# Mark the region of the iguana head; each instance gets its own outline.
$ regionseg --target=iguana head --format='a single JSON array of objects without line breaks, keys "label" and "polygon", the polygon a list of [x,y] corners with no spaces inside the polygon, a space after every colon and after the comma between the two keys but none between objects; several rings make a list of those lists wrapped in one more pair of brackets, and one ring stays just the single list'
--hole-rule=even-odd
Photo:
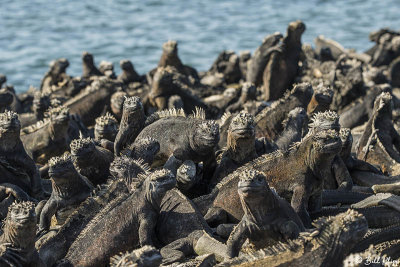
[{"label": "iguana head", "polygon": [[187,160],[182,163],[182,164],[177,170],[176,178],[177,182],[178,188],[182,190],[189,190],[197,181],[199,176],[197,174],[197,168],[196,164],[192,161],[191,160]]},{"label": "iguana head", "polygon": [[134,70],[133,64],[132,64],[130,60],[121,60],[120,63],[120,68],[125,71],[130,71]]},{"label": "iguana head", "polygon": [[95,140],[101,141],[99,140],[104,139],[114,142],[112,141],[114,141],[117,134],[119,125],[117,120],[116,120],[114,116],[107,112],[106,115],[96,118],[96,123],[94,128],[94,132]]},{"label": "iguana head", "polygon": [[[167,95],[171,92],[173,92],[173,85],[175,74],[177,70],[174,68],[170,66],[165,66],[167,67],[158,67],[153,77],[153,81],[150,94],[149,95],[150,99],[155,99],[163,95]],[[160,110],[163,107],[159,107]]]},{"label": "iguana head", "polygon": [[321,83],[314,89],[314,93],[312,99],[309,103],[307,107],[308,114],[309,113],[317,112],[319,111],[324,107],[328,107],[332,102],[334,93],[332,89],[328,87],[326,87]]},{"label": "iguana head", "polygon": [[163,53],[168,54],[177,54],[178,46],[177,42],[174,40],[169,40],[162,45]]},{"label": "iguana head", "polygon": [[291,22],[288,27],[287,30],[287,36],[292,40],[294,40],[300,42],[301,40],[301,36],[304,32],[306,30],[306,26],[305,25],[302,21],[298,20],[297,21]]},{"label": "iguana head", "polygon": [[245,198],[250,197],[250,198],[254,197],[256,198],[262,196],[263,196],[265,190],[270,190],[268,185],[266,181],[266,178],[264,174],[256,170],[249,169],[240,173],[238,185],[238,192],[240,196]]},{"label": "iguana head", "polygon": [[14,139],[19,137],[20,133],[21,126],[20,122],[18,118],[18,114],[12,111],[7,111],[3,113],[0,113],[0,139],[6,141],[10,141]]},{"label": "iguana head", "polygon": [[35,211],[35,204],[32,202],[14,202],[8,209],[8,213],[6,218],[4,222],[4,232],[5,242],[10,243],[15,247],[24,248],[32,246],[35,242],[36,226],[37,217]]},{"label": "iguana head", "polygon": [[325,246],[331,248],[332,254],[325,259],[325,263],[334,260],[339,260],[333,262],[342,262],[343,258],[347,255],[355,244],[363,238],[368,229],[367,221],[363,215],[354,210],[350,209],[333,217],[323,217],[318,219],[312,223],[315,228],[316,226],[318,233],[314,238],[316,238]]},{"label": "iguana head", "polygon": [[339,117],[339,116],[336,112],[332,111],[324,111],[326,112],[321,112],[315,113],[309,125],[309,133],[311,134],[315,132],[317,132],[321,130],[332,129],[338,131],[340,130]]},{"label": "iguana head", "polygon": [[321,130],[317,132],[312,135],[313,149],[314,153],[318,155],[335,155],[341,151],[342,147],[342,142],[339,135],[337,131],[330,129],[328,130]]},{"label": "iguana head", "polygon": [[340,153],[340,156],[344,159],[348,158],[350,155],[353,142],[353,138],[351,132],[349,128],[341,128],[339,133],[341,141],[342,141],[342,149]]},{"label": "iguana head", "polygon": [[219,125],[214,121],[208,120],[206,121],[199,121],[199,123],[195,124],[195,127],[193,133],[193,144],[191,144],[193,149],[199,153],[202,154],[202,152],[207,153],[217,145],[219,141]]},{"label": "iguana head", "polygon": [[392,105],[393,105],[392,101],[392,97],[390,93],[388,92],[383,92],[375,99],[374,106],[374,112],[375,112],[380,116],[390,116],[391,119],[392,113]]},{"label": "iguana head", "polygon": [[90,53],[86,51],[84,53],[83,51],[82,58],[83,64],[87,65],[88,66],[94,66],[94,62],[93,55]]},{"label": "iguana head", "polygon": [[254,117],[250,114],[243,111],[241,112],[235,116],[233,118],[228,129],[229,133],[228,134],[232,136],[232,137],[236,139],[243,138],[247,138],[254,137],[255,135],[255,128]]},{"label": "iguana head", "polygon": [[147,267],[160,266],[162,259],[162,257],[159,251],[155,248],[147,245],[133,251],[111,257],[110,266],[113,267]]},{"label": "iguana head", "polygon": [[13,94],[6,89],[7,88],[4,88],[0,89],[0,108],[5,108],[11,104],[12,103],[14,99]]},{"label": "iguana head", "polygon": [[245,82],[242,87],[241,94],[241,98],[243,102],[243,103],[250,100],[256,100],[257,89],[255,85],[254,84],[249,82]]},{"label": "iguana head", "polygon": [[82,138],[73,140],[70,145],[71,153],[73,157],[82,158],[86,157],[90,157],[92,154],[96,149],[96,148],[94,140],[89,137],[87,138]]},{"label": "iguana head", "polygon": [[63,106],[59,106],[61,107],[51,108],[49,109],[46,115],[48,116],[54,128],[59,129],[63,129],[68,128],[70,119],[69,109]]},{"label": "iguana head", "polygon": [[111,97],[110,101],[111,105],[111,109],[113,113],[114,114],[120,119],[122,115],[123,110],[123,106],[125,99],[127,96],[126,92],[118,91],[119,92],[115,92]]},{"label": "iguana head", "polygon": [[122,119],[124,123],[128,122],[128,123],[132,121],[132,120],[136,120],[138,116],[144,116],[144,111],[142,103],[140,98],[136,96],[132,96],[134,97],[126,97],[123,104],[123,117]]},{"label": "iguana head", "polygon": [[145,137],[135,141],[136,142],[129,147],[130,151],[130,156],[137,159],[141,159],[146,163],[151,165],[153,163],[154,157],[159,151],[160,149],[160,145],[158,141],[150,137]]},{"label": "iguana head", "polygon": [[60,58],[56,60],[51,62],[50,65],[50,72],[54,75],[52,76],[57,76],[61,74],[66,72],[66,68],[67,69],[69,65],[69,61],[65,58]]},{"label": "iguana head", "polygon": [[154,208],[158,209],[160,205],[162,199],[167,191],[173,189],[176,184],[176,180],[174,174],[169,170],[165,169],[161,169],[153,172],[148,176],[144,182],[145,183],[146,197],[147,201],[151,203]]},{"label": "iguana head", "polygon": [[35,92],[33,102],[32,108],[34,113],[37,114],[41,113],[42,115],[50,106],[50,100],[49,95],[39,92]]},{"label": "iguana head", "polygon": [[57,184],[66,184],[70,182],[70,178],[74,176],[77,172],[73,164],[73,161],[71,156],[67,154],[63,154],[65,155],[57,157],[52,157],[49,161],[48,163],[49,167],[49,177]]}]

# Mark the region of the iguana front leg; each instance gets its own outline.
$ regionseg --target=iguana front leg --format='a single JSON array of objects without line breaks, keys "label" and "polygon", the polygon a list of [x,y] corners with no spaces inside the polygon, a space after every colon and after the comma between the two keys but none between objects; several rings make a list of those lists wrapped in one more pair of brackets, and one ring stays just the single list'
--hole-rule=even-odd
[{"label": "iguana front leg", "polygon": [[337,155],[332,162],[332,170],[334,174],[336,182],[337,182],[339,191],[340,190],[351,191],[353,184],[353,182],[350,174],[347,168],[341,157]]},{"label": "iguana front leg", "polygon": [[40,233],[49,229],[51,220],[51,217],[56,213],[58,205],[57,206],[57,201],[49,199],[46,203],[40,215],[39,230],[38,228],[39,233]]},{"label": "iguana front leg", "polygon": [[242,246],[248,237],[249,233],[249,229],[244,221],[241,221],[233,230],[228,239],[227,244],[227,254],[229,258],[232,258],[237,257]]},{"label": "iguana front leg", "polygon": [[303,223],[306,228],[310,228],[311,226],[311,219],[309,215],[307,210],[308,206],[308,202],[309,198],[306,191],[305,187],[303,186],[298,185],[293,191],[293,195],[291,201],[291,205],[295,211],[299,216]]}]

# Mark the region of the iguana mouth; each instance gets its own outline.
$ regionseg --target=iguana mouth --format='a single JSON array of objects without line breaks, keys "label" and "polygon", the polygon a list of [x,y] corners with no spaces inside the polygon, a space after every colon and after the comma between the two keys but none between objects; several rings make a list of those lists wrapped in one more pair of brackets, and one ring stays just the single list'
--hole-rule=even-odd
[{"label": "iguana mouth", "polygon": [[253,136],[255,132],[254,133],[254,129],[244,128],[241,128],[237,129],[233,129],[232,132],[233,133],[238,136],[249,137],[249,136]]},{"label": "iguana mouth", "polygon": [[340,150],[342,146],[341,142],[337,141],[339,140],[334,140],[327,143],[325,143],[322,148],[322,151],[325,153],[329,153],[333,152],[340,151]]}]

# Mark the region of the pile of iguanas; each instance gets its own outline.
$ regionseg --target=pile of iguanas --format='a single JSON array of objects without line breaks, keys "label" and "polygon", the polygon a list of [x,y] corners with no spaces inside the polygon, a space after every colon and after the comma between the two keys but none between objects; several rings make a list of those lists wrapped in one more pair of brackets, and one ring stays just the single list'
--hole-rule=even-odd
[{"label": "pile of iguanas", "polygon": [[92,53],[84,52],[82,56],[82,76],[76,77],[67,76],[68,60],[63,57],[52,62],[38,89],[31,88],[27,93],[17,95],[12,86],[5,85],[6,77],[0,74],[0,152],[0,266],[7,266],[231,266],[357,266],[383,266],[400,259],[400,102],[400,32],[384,29],[371,33],[370,39],[377,44],[363,54],[347,50],[334,41],[319,37],[315,41],[315,48],[301,43],[301,36],[306,28],[302,21],[289,23],[286,35],[275,33],[267,36],[253,54],[223,51],[207,72],[199,72],[180,61],[177,41],[166,41],[158,66],[144,75],[138,74],[130,60],[120,60],[121,75],[116,75],[112,63],[103,61],[97,69]]}]

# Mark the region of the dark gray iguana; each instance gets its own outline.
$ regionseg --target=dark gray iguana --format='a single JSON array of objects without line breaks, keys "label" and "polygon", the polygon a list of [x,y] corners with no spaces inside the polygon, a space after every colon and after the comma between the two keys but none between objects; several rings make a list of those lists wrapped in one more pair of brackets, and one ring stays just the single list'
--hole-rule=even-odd
[{"label": "dark gray iguana", "polygon": [[20,138],[20,131],[21,127],[16,112],[8,111],[4,113],[0,113],[0,169],[1,177],[0,179],[2,183],[7,183],[14,184],[18,186],[33,197],[40,199],[44,193],[41,182],[39,173],[34,161],[28,155]]},{"label": "dark gray iguana", "polygon": [[34,203],[30,202],[24,202],[18,203],[14,202],[9,208],[8,214],[3,226],[3,233],[0,237],[0,265],[5,266],[24,267],[22,266],[39,267],[45,267],[44,263],[42,262],[36,249],[35,248],[36,224],[36,216]]},{"label": "dark gray iguana", "polygon": [[323,266],[332,267],[341,266],[344,259],[350,252],[353,246],[364,236],[368,229],[368,225],[364,216],[353,210],[348,210],[347,212],[341,213],[333,217],[323,217],[313,222],[313,224],[316,229],[310,233],[306,232],[301,234],[298,239],[263,249],[247,255],[243,255],[217,265],[221,267],[226,266],[248,267],[275,266]]},{"label": "dark gray iguana", "polygon": [[93,186],[87,181],[86,177],[81,176],[76,170],[70,156],[66,154],[62,155],[64,156],[51,158],[49,162],[49,174],[52,184],[52,193],[43,208],[40,214],[39,232],[43,232],[49,230],[52,216],[55,215],[57,220],[57,224],[63,224],[68,215],[70,215],[75,208],[89,196],[93,188]]},{"label": "dark gray iguana", "polygon": [[166,192],[174,187],[176,183],[175,178],[170,171],[164,170],[158,170],[148,176],[143,182],[136,184],[136,189],[132,194],[118,197],[112,201],[96,215],[81,233],[71,246],[61,266],[75,266],[79,265],[90,266],[107,266],[110,257],[118,253],[137,248],[146,245],[152,245],[156,243],[155,236],[155,229],[160,210],[160,203]]},{"label": "dark gray iguana", "polygon": [[97,145],[94,140],[89,137],[87,138],[83,138],[77,139],[72,141],[70,145],[72,158],[74,163],[75,167],[81,175],[85,176],[95,186],[99,184],[105,183],[108,178],[110,174],[109,169],[111,163],[114,159],[113,153],[108,150]]},{"label": "dark gray iguana", "polygon": [[236,220],[240,220],[243,216],[243,212],[237,192],[237,185],[245,170],[254,169],[263,172],[265,175],[269,186],[274,187],[279,195],[289,201],[302,220],[305,226],[309,227],[311,222],[307,211],[319,210],[321,207],[321,194],[323,187],[324,176],[331,171],[332,160],[341,151],[341,141],[337,132],[333,130],[324,130],[309,135],[286,152],[279,151],[261,156],[247,163],[223,179],[213,190],[210,194],[197,198],[194,201],[203,213],[207,212],[206,217],[208,223],[220,216],[222,211],[226,212]]},{"label": "dark gray iguana", "polygon": [[302,222],[291,206],[286,201],[281,198],[272,190],[271,190],[266,182],[266,177],[260,172],[252,170],[245,170],[238,183],[238,192],[244,212],[241,222],[234,228],[227,242],[228,250],[228,256],[231,258],[238,256],[240,249],[247,238],[257,248],[264,248],[279,241],[297,238],[300,232],[305,230]]}]

